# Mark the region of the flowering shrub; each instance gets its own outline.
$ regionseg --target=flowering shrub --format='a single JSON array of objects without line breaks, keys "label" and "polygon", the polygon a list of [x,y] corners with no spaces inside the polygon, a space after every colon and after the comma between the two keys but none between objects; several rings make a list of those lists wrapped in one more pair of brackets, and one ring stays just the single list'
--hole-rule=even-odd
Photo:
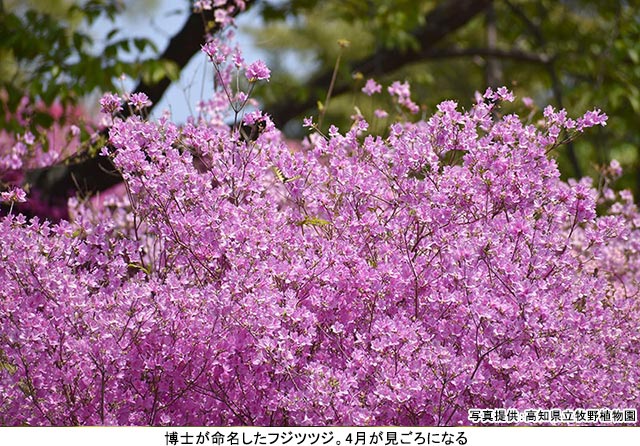
[{"label": "flowering shrub", "polygon": [[[9,94],[4,90],[0,90],[0,107],[4,112],[4,118],[1,123],[0,136],[0,189],[14,189],[25,182],[30,186],[30,199],[20,206],[20,210],[39,215],[45,215],[56,220],[67,217],[66,197],[46,197],[46,192],[35,187],[31,187],[39,169],[66,162],[79,152],[86,151],[87,147],[81,141],[83,136],[88,140],[97,140],[97,125],[90,125],[84,118],[85,113],[81,107],[68,105],[64,106],[57,102],[47,107],[41,100],[31,102],[26,95],[21,98],[14,111],[9,104]],[[0,203],[9,203],[24,202],[24,191],[3,192]]]},{"label": "flowering shrub", "polygon": [[[524,125],[516,115],[496,116],[501,102],[514,99],[507,90],[487,91],[468,112],[460,110],[455,102],[445,101],[427,121],[391,124],[386,137],[367,134],[368,122],[359,114],[346,134],[332,127],[326,136],[315,131],[301,150],[291,150],[266,116],[254,111],[243,122],[264,122],[264,132],[250,139],[215,118],[178,127],[165,118],[152,123],[135,116],[123,120],[114,115],[108,147],[104,149],[124,178],[127,194],[101,203],[72,201],[69,220],[54,224],[11,214],[0,220],[0,424],[44,424],[225,425],[230,424],[359,425],[382,424],[447,425],[466,423],[469,407],[542,408],[633,407],[640,397],[639,215],[628,193],[615,194],[606,184],[596,191],[589,180],[562,182],[555,161],[547,156],[565,133],[572,137],[587,127],[605,124],[605,117],[596,110],[575,121],[549,107],[540,126]],[[266,66],[254,64],[246,75],[251,89],[257,80],[269,78]],[[412,111],[407,85],[394,84],[389,92]],[[120,103],[115,95],[103,100],[104,110],[116,114]],[[245,105],[246,94],[223,92],[231,100]],[[617,174],[613,163],[604,178],[607,182]],[[204,49],[217,65],[216,54],[209,45]],[[597,203],[611,210],[598,217]],[[382,91],[371,82],[366,94]],[[218,65],[216,71],[224,82],[226,70]]]},{"label": "flowering shrub", "polygon": [[[42,101],[31,102],[27,96],[22,97],[16,109],[12,110],[8,103],[8,93],[2,89],[0,93],[0,107],[4,113],[3,127],[0,131],[0,181],[13,172],[47,166],[60,161],[74,154],[81,145],[80,140],[81,133],[92,133],[92,128],[85,123],[83,117],[84,112],[80,107],[64,106],[56,102],[49,106],[45,105]],[[13,132],[14,129],[20,129],[20,133]]]}]

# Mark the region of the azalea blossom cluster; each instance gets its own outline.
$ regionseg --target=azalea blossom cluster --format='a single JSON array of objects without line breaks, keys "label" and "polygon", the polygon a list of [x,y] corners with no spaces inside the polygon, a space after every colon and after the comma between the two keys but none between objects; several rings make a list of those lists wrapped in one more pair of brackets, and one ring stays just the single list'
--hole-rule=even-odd
[{"label": "azalea blossom cluster", "polygon": [[[19,209],[56,219],[67,217],[66,196],[62,204],[54,203],[44,197],[41,190],[30,188],[30,198],[27,203],[22,186],[33,182],[38,169],[64,162],[80,151],[86,150],[86,143],[97,139],[100,126],[87,122],[84,111],[81,107],[54,102],[49,105],[40,100],[32,101],[26,95],[20,98],[16,107],[10,107],[9,93],[3,90],[0,93],[0,107],[4,113],[0,135],[0,200],[0,204],[7,204],[12,208],[14,203],[22,203]],[[83,136],[89,141],[82,142]]]},{"label": "azalea blossom cluster", "polygon": [[[447,100],[426,121],[392,123],[385,135],[368,134],[369,124],[360,114],[349,131],[314,132],[300,149],[292,150],[265,115],[250,113],[244,122],[266,121],[265,130],[254,139],[240,138],[234,128],[202,119],[179,127],[165,118],[153,123],[135,115],[123,120],[115,115],[103,156],[110,156],[123,178],[127,193],[101,202],[72,201],[69,220],[52,223],[9,213],[0,222],[0,425],[65,425],[450,425],[467,423],[468,408],[632,408],[640,398],[640,306],[639,293],[640,216],[628,192],[615,193],[608,185],[620,172],[616,163],[606,168],[604,186],[595,189],[589,180],[562,181],[555,161],[547,155],[564,134],[575,135],[593,125],[604,125],[607,119],[597,109],[576,120],[549,107],[540,126],[525,125],[516,115],[500,116],[501,102],[513,100],[511,92],[487,90],[468,111]],[[408,84],[393,84],[388,91],[412,109]],[[269,75],[260,63],[246,73],[251,85]],[[103,102],[106,111],[117,112],[118,96],[108,96]],[[366,90],[372,94],[383,91],[372,81]],[[203,50],[212,58],[219,53],[210,45]],[[596,214],[598,204],[609,210]]]},{"label": "azalea blossom cluster", "polygon": [[194,12],[199,13],[206,11],[213,11],[213,14],[215,22],[223,27],[231,25],[234,23],[233,17],[236,10],[242,11],[246,9],[246,1],[242,0],[194,0],[192,6]]},{"label": "azalea blossom cluster", "polygon": [[[3,129],[0,129],[0,181],[17,183],[13,178],[20,176],[20,172],[29,169],[48,166],[73,154],[80,145],[80,137],[81,131],[90,132],[91,128],[84,123],[83,111],[80,107],[66,106],[56,102],[50,105],[46,105],[41,101],[32,102],[27,96],[22,97],[14,111],[8,104],[8,93],[0,90],[0,107],[4,113],[3,120]],[[18,125],[24,130],[17,134],[7,129]],[[44,119],[46,123],[39,123],[38,118]]]}]

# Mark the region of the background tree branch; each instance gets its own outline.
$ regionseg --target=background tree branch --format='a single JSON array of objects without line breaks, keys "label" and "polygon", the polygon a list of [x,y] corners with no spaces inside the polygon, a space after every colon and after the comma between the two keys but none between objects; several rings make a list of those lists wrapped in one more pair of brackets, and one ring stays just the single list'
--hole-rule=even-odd
[{"label": "background tree branch", "polygon": [[454,47],[448,47],[446,48],[435,48],[421,53],[422,59],[443,59],[465,57],[475,57],[475,56],[499,59],[502,60],[512,60],[520,62],[524,62],[545,65],[551,61],[551,57],[545,54],[539,53],[533,53],[516,49],[489,48],[485,47],[470,47],[466,48]]},{"label": "background tree branch", "polygon": [[[483,11],[490,5],[491,0],[446,0],[438,3],[436,7],[427,13],[424,26],[412,33],[415,38],[420,44],[420,48],[400,53],[396,50],[383,50],[376,54],[354,63],[350,66],[351,72],[359,72],[366,76],[374,73],[379,66],[384,67],[384,71],[388,73],[414,62],[422,60],[442,39],[461,28]],[[303,101],[296,101],[292,98],[283,97],[279,99],[277,104],[268,107],[266,111],[270,114],[277,125],[281,127],[294,118],[315,107],[318,97],[311,96]],[[325,91],[330,83],[333,72],[329,69],[312,78],[304,87],[311,91]],[[346,80],[336,84],[333,90],[335,96],[350,90],[351,84]]]}]

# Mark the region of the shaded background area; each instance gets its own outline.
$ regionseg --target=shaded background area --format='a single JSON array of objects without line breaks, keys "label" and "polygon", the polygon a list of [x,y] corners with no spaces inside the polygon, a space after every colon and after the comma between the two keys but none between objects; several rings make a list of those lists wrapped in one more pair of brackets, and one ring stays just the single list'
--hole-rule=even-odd
[{"label": "shaded background area", "polygon": [[[530,96],[536,105],[532,109],[519,102],[504,113],[514,111],[535,122],[546,104],[567,109],[572,117],[596,106],[610,115],[608,125],[563,146],[554,153],[565,177],[597,176],[599,167],[616,158],[626,172],[617,185],[640,195],[640,1],[561,0],[340,0],[245,1],[245,10],[229,0],[223,5],[237,20],[239,38],[248,59],[265,58],[273,73],[272,80],[256,89],[255,95],[278,125],[292,138],[305,137],[300,124],[303,116],[318,116],[320,107],[326,108],[324,123],[335,123],[345,128],[356,106],[370,120],[375,107],[390,108],[390,102],[366,97],[359,91],[370,76],[387,87],[393,80],[409,80],[413,97],[427,117],[441,100],[454,98],[465,108],[472,103],[474,92],[505,84],[520,99]],[[140,2],[96,1],[12,2],[0,0],[0,86],[5,114],[16,109],[23,94],[46,103],[80,104],[89,116],[98,114],[96,104],[100,91],[123,90],[146,93],[155,104],[151,115],[157,118],[166,107],[179,123],[196,113],[195,102],[211,93],[212,71],[199,51],[207,28],[215,33],[214,11],[193,12],[192,3],[151,0]],[[61,203],[77,188],[90,195],[120,182],[106,159],[95,156],[104,140],[90,141],[84,157],[30,174],[28,180],[48,201]],[[23,125],[6,118],[0,125],[7,132],[24,132]],[[330,104],[324,106],[338,56],[340,60]],[[29,125],[47,126],[47,115],[34,118]],[[348,48],[340,48],[337,39],[349,40]]]}]

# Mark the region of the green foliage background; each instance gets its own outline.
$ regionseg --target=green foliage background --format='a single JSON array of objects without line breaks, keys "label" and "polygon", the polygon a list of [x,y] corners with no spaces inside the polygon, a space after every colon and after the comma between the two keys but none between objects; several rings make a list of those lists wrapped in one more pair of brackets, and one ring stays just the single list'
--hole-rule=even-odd
[{"label": "green foliage background", "polygon": [[[460,30],[451,33],[428,55],[391,72],[379,65],[371,75],[387,85],[394,79],[410,80],[414,99],[431,111],[441,100],[455,98],[463,105],[469,106],[475,91],[482,91],[491,84],[508,86],[519,98],[531,96],[541,109],[531,119],[538,117],[545,104],[566,108],[573,117],[595,107],[600,108],[610,116],[607,127],[579,139],[574,148],[578,161],[577,167],[571,163],[565,150],[557,153],[564,176],[596,175],[598,167],[614,158],[620,161],[626,173],[619,183],[619,187],[635,189],[636,197],[640,189],[640,5],[639,1],[567,0],[495,0],[493,4],[493,19],[489,23],[488,14],[480,14]],[[411,31],[425,25],[425,16],[441,2],[426,0],[317,1],[303,0],[263,5],[262,12],[266,25],[251,30],[259,44],[273,55],[273,65],[282,67],[282,55],[294,52],[302,62],[299,70],[277,71],[264,98],[268,105],[285,96],[302,99],[312,95],[323,98],[322,91],[310,91],[309,72],[331,69],[337,57],[336,39],[343,38],[353,43],[344,55],[339,77],[346,80],[353,76],[348,64],[391,47],[400,53],[419,47],[424,43],[414,40]],[[342,117],[344,125],[355,104],[363,107],[356,93],[367,77],[354,84],[351,93],[332,103],[329,122]],[[490,61],[499,66],[499,79],[489,79],[487,73]],[[497,38],[491,47],[488,41],[488,27],[493,25]]]}]

